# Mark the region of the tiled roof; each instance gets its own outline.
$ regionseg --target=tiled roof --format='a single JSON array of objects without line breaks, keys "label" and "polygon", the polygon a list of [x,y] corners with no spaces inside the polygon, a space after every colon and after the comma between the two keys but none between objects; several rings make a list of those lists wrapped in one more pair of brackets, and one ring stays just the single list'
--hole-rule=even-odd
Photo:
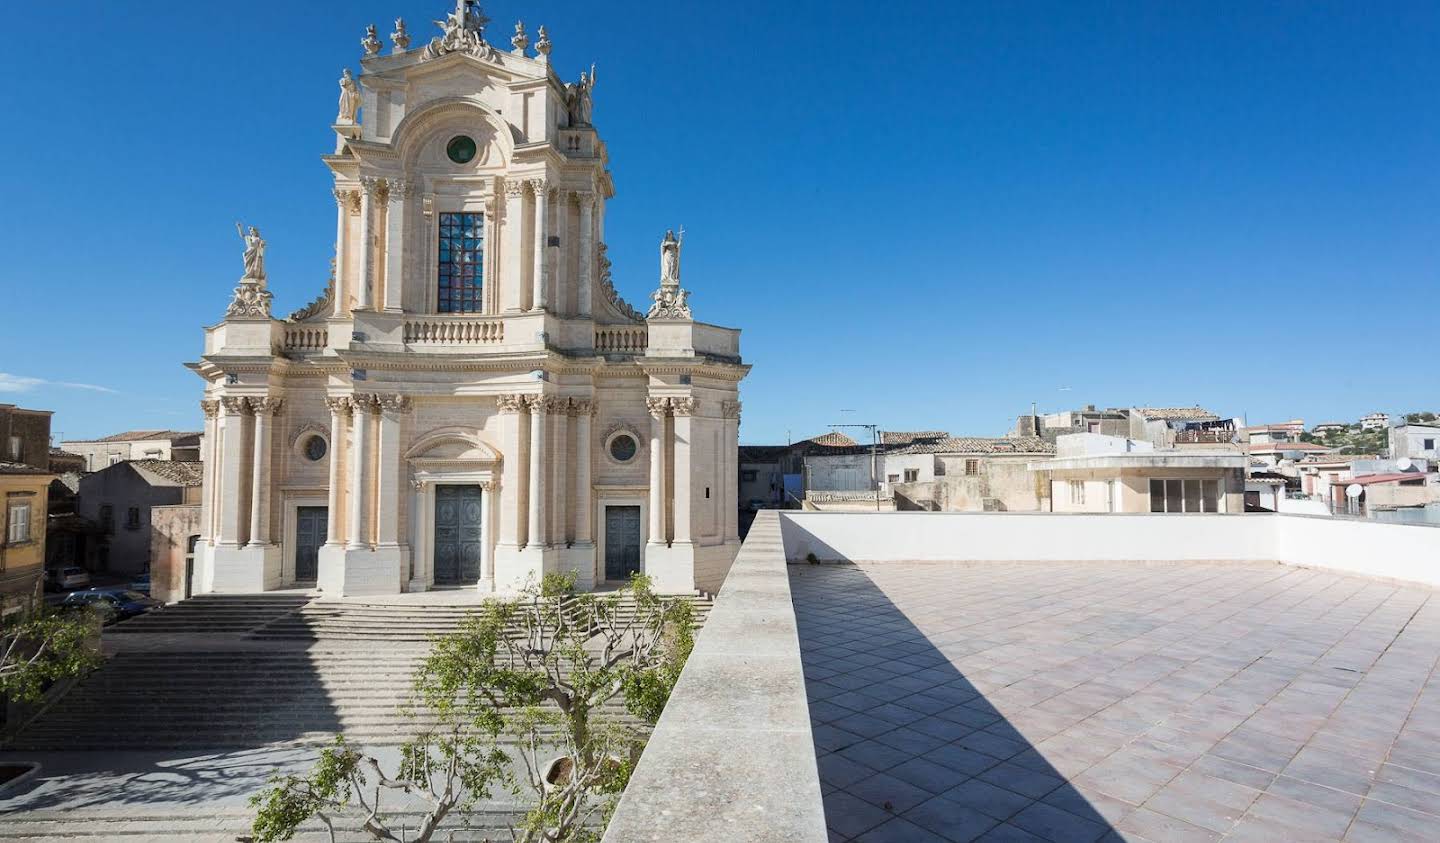
[{"label": "tiled roof", "polygon": [[1283,452],[1290,451],[1302,451],[1327,453],[1333,451],[1332,447],[1302,442],[1286,442],[1282,443],[1274,443],[1252,444],[1247,446],[1251,453]]},{"label": "tiled roof", "polygon": [[201,432],[165,430],[134,430],[115,434],[94,440],[75,440],[79,441],[112,442],[125,442],[163,439],[170,440],[192,439],[198,442]]},{"label": "tiled roof", "polygon": [[805,440],[814,444],[835,447],[846,447],[858,445],[856,441],[850,437],[837,431],[833,431],[807,440]]},{"label": "tiled roof", "polygon": [[9,475],[45,475],[51,473],[46,470],[22,463],[4,461],[0,461],[0,474]]},{"label": "tiled roof", "polygon": [[906,447],[891,450],[886,453],[975,454],[1004,454],[1009,453],[1032,454],[1053,454],[1057,451],[1054,445],[1039,437],[1031,436],[1013,437],[948,437],[938,440],[917,442]]},{"label": "tiled roof", "polygon": [[1218,420],[1219,416],[1201,407],[1195,406],[1184,408],[1136,408],[1138,412],[1148,420],[1178,421],[1183,420]]},{"label": "tiled roof", "polygon": [[83,460],[85,458],[81,455],[66,451],[58,447],[52,447],[49,452],[51,457],[55,457],[77,459]]},{"label": "tiled roof", "polygon": [[1426,482],[1426,475],[1419,472],[1393,472],[1391,473],[1377,474],[1358,476],[1348,481],[1337,481],[1331,485],[1345,485],[1352,483],[1363,486],[1395,482],[1411,482],[1415,481]]},{"label": "tiled roof", "polygon": [[917,440],[932,440],[949,438],[949,433],[945,431],[881,431],[881,445],[908,445],[913,443]]},{"label": "tiled roof", "polygon": [[184,486],[201,486],[203,481],[203,462],[195,461],[140,460],[125,463],[141,472],[142,476],[152,475],[166,484]]}]

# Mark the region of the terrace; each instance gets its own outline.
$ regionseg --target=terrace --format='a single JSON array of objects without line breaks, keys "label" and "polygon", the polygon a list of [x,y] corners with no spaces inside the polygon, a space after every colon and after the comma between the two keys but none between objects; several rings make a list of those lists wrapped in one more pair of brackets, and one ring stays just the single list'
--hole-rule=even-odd
[{"label": "terrace", "polygon": [[763,514],[756,522],[605,839],[951,840],[1426,840],[1440,824],[1440,604],[1431,599],[1440,580],[1440,528],[1286,515]]}]

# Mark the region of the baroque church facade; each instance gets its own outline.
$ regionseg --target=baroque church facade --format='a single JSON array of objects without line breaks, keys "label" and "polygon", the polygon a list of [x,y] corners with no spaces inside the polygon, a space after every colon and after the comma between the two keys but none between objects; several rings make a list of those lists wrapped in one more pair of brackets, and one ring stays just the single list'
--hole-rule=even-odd
[{"label": "baroque church facade", "polygon": [[679,277],[682,236],[667,233],[661,244],[659,287],[643,315],[620,299],[611,281],[604,236],[605,204],[613,194],[606,147],[592,122],[594,72],[563,83],[550,64],[551,43],[543,26],[533,40],[518,23],[508,50],[485,40],[485,17],[473,1],[459,0],[432,40],[416,46],[400,20],[385,47],[373,25],[366,31],[359,75],[342,75],[336,150],[322,159],[334,175],[335,255],[329,287],[314,303],[284,319],[273,317],[261,232],[242,228],[245,270],[224,320],[206,330],[203,357],[189,366],[205,380],[204,490],[192,585],[194,592],[250,592],[314,583],[327,598],[451,587],[508,593],[549,572],[574,572],[580,588],[596,588],[643,570],[661,591],[717,590],[739,547],[737,504],[738,383],[748,371],[739,354],[739,331],[695,321]]}]

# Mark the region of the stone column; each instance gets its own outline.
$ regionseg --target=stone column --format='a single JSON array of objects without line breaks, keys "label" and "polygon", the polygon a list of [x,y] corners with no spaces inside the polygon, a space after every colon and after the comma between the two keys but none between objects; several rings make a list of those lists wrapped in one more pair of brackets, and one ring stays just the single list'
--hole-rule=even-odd
[{"label": "stone column", "polygon": [[353,405],[353,438],[349,479],[347,524],[348,532],[347,548],[353,550],[370,549],[370,489],[373,479],[370,456],[370,416],[376,404],[375,395],[357,394],[352,397]]},{"label": "stone column", "polygon": [[202,463],[202,486],[200,528],[200,544],[212,544],[215,534],[214,525],[217,466],[216,444],[220,403],[214,400],[201,400],[200,405],[205,418],[201,459]]},{"label": "stone column", "polygon": [[514,548],[520,545],[520,526],[523,518],[520,492],[522,487],[521,444],[522,436],[528,435],[528,430],[522,432],[520,411],[524,408],[523,395],[504,394],[497,397],[497,408],[501,418],[501,443],[504,450],[501,469],[502,475],[499,491],[504,498],[501,509],[498,542],[502,546]]},{"label": "stone column", "polygon": [[483,494],[482,505],[482,523],[481,574],[477,589],[487,592],[494,592],[495,582],[494,544],[493,539],[495,504],[493,496],[497,486],[493,480],[480,482]]},{"label": "stone column", "polygon": [[674,487],[671,491],[673,518],[673,543],[687,544],[692,541],[691,521],[693,512],[692,499],[694,484],[691,469],[691,458],[694,428],[692,418],[697,406],[696,399],[689,397],[671,398],[671,408],[674,420]]},{"label": "stone column", "polygon": [[343,522],[342,467],[345,454],[344,446],[347,430],[346,422],[351,410],[351,399],[346,396],[332,396],[325,399],[331,414],[329,451],[327,503],[327,530],[326,545],[343,545],[342,526]]},{"label": "stone column", "polygon": [[376,547],[398,547],[401,543],[399,539],[400,479],[402,470],[400,449],[402,416],[410,411],[413,403],[407,395],[379,395],[377,400],[380,411],[376,460],[377,479],[376,528]]},{"label": "stone column", "polygon": [[583,318],[590,318],[592,311],[592,287],[595,262],[594,247],[594,195],[588,192],[576,192],[579,208],[579,268],[577,298],[578,315]]},{"label": "stone column", "polygon": [[739,542],[738,521],[738,432],[740,422],[741,402],[728,400],[722,402],[722,413],[724,424],[721,443],[725,453],[724,484],[721,502],[724,528],[723,536],[726,542]]},{"label": "stone column", "polygon": [[278,415],[283,405],[283,399],[267,397],[249,399],[254,421],[251,481],[250,533],[247,547],[267,547],[272,544],[270,536],[270,490],[272,483],[271,459],[272,443],[271,419]]},{"label": "stone column", "polygon": [[574,536],[576,545],[588,545],[593,543],[592,528],[592,488],[591,421],[595,411],[595,401],[587,399],[573,400],[571,405],[576,419],[576,447],[574,480],[576,489],[575,498]]},{"label": "stone column", "polygon": [[403,179],[392,179],[387,182],[388,201],[386,223],[384,288],[383,307],[385,311],[398,312],[402,311],[402,298],[404,278],[403,265],[405,253],[405,230],[408,204],[415,191],[415,182]]},{"label": "stone column", "polygon": [[368,177],[362,177],[360,249],[359,269],[356,296],[356,310],[372,310],[375,290],[375,242],[374,219],[376,201],[383,202],[385,197],[385,183],[383,179]]},{"label": "stone column", "polygon": [[524,183],[519,181],[507,181],[505,185],[505,204],[504,235],[501,247],[502,262],[499,281],[502,312],[517,313],[523,310],[524,257],[523,252],[523,225]]},{"label": "stone column", "polygon": [[220,458],[217,503],[219,510],[219,546],[232,549],[239,548],[243,520],[247,512],[243,507],[245,494],[243,486],[245,454],[244,417],[249,414],[249,404],[243,397],[227,397],[220,398],[221,414],[218,425],[220,440]]},{"label": "stone column", "polygon": [[547,420],[549,415],[548,396],[532,395],[526,399],[530,412],[530,442],[527,544],[532,547],[544,547],[547,542],[545,527],[547,485],[545,476],[546,462],[545,447]]},{"label": "stone column", "polygon": [[652,397],[647,399],[647,409],[651,417],[649,495],[648,493],[649,523],[648,544],[667,544],[665,509],[665,421],[669,407],[669,399]]},{"label": "stone column", "polygon": [[430,572],[433,561],[433,553],[431,532],[434,521],[433,507],[434,493],[434,484],[426,480],[413,480],[410,485],[414,492],[412,499],[411,518],[414,525],[415,545],[412,549],[409,591],[416,592],[427,590],[432,583],[433,578]]},{"label": "stone column", "polygon": [[566,470],[568,462],[568,433],[571,410],[568,399],[557,399],[551,411],[554,449],[549,459],[551,474],[553,510],[549,535],[553,544],[569,544],[569,519],[568,508],[570,472]]},{"label": "stone column", "polygon": [[532,310],[545,310],[548,305],[548,297],[549,276],[547,256],[548,242],[548,203],[549,189],[543,179],[530,179],[529,183],[533,194],[534,210],[534,237]]},{"label": "stone column", "polygon": [[346,272],[349,235],[349,219],[354,205],[359,202],[358,191],[337,189],[332,190],[337,203],[337,224],[334,267],[334,289],[332,305],[332,316],[343,317],[347,309],[350,289]]}]

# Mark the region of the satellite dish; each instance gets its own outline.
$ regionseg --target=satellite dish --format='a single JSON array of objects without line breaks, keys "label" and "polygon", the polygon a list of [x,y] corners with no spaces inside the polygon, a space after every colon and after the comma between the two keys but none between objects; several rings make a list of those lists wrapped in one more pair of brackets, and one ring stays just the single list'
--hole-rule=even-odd
[{"label": "satellite dish", "polygon": [[1413,467],[1413,461],[1407,457],[1402,457],[1397,460],[1397,468],[1402,472],[1410,471]]},{"label": "satellite dish", "polygon": [[1345,493],[1348,498],[1357,499],[1361,496],[1364,490],[1360,484],[1352,483],[1345,488]]}]

